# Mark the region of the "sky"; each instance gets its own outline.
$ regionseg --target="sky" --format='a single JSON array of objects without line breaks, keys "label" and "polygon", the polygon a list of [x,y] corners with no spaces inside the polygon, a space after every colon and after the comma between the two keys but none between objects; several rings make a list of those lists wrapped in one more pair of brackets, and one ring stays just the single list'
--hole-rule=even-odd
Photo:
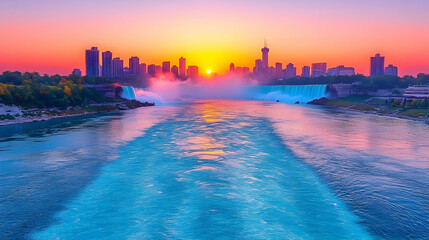
[{"label": "sky", "polygon": [[386,57],[386,63],[398,66],[400,75],[415,75],[422,72],[429,74],[429,0],[227,0],[182,0],[75,0],[71,1],[45,0],[0,0],[0,70],[35,71],[45,74],[70,74],[73,68],[79,68],[85,73],[85,50],[96,46],[102,51],[111,51],[115,57],[122,58],[127,66],[129,57],[138,56],[141,62],[159,64],[166,60],[177,65],[181,56],[186,57],[188,65],[198,65],[203,72],[211,68],[213,72],[225,73],[232,61],[237,66],[245,66],[253,68],[255,59],[261,58],[261,49],[266,38],[270,51],[269,62],[273,67],[277,61],[284,64],[294,63],[300,73],[303,65],[310,65],[314,62],[328,62],[328,68],[340,65],[353,66],[358,73],[369,74],[369,58],[379,52]]}]

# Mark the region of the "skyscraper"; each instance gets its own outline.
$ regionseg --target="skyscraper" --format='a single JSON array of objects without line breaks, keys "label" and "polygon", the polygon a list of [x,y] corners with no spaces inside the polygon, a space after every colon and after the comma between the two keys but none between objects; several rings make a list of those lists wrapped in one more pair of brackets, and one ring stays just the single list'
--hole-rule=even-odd
[{"label": "skyscraper", "polygon": [[150,77],[155,77],[156,75],[156,66],[153,64],[149,64],[147,68],[148,74]]},{"label": "skyscraper", "polygon": [[122,60],[119,58],[114,58],[112,61],[113,68],[112,75],[114,78],[118,78],[123,77],[123,60]]},{"label": "skyscraper", "polygon": [[282,63],[277,62],[276,65],[276,78],[282,78],[283,76],[283,74]]},{"label": "skyscraper", "polygon": [[163,73],[169,73],[170,71],[170,62],[168,61],[164,61],[162,64],[162,69]]},{"label": "skyscraper", "polygon": [[93,47],[89,50],[86,50],[86,76],[93,77],[98,77],[99,75],[99,52],[97,47]]},{"label": "skyscraper", "polygon": [[109,51],[107,51],[102,53],[102,76],[108,78],[112,78],[113,71],[112,60],[112,53]]},{"label": "skyscraper", "polygon": [[129,75],[132,76],[139,76],[139,58],[137,57],[131,57],[129,60]]},{"label": "skyscraper", "polygon": [[398,67],[395,66],[391,64],[389,64],[388,67],[385,68],[385,75],[394,76],[398,76]]},{"label": "skyscraper", "polygon": [[179,70],[177,66],[175,65],[174,64],[171,68],[171,72],[176,76],[178,76],[179,72]]},{"label": "skyscraper", "polygon": [[269,48],[268,49],[266,43],[264,47],[264,48],[261,49],[262,55],[262,64],[263,64],[262,66],[264,69],[269,67],[269,62],[268,58]]},{"label": "skyscraper", "polygon": [[296,77],[296,67],[294,67],[294,64],[290,63],[289,63],[286,68],[285,73],[286,80],[287,79]]},{"label": "skyscraper", "polygon": [[261,59],[257,59],[256,61],[255,59],[255,66],[253,71],[255,72],[253,73],[262,73],[263,71],[263,66],[262,61]]},{"label": "skyscraper", "polygon": [[230,72],[234,72],[235,71],[235,67],[234,63],[231,63],[230,66]]},{"label": "skyscraper", "polygon": [[321,76],[325,74],[327,69],[327,63],[313,63],[312,66],[312,72],[311,76],[313,77],[317,77]]},{"label": "skyscraper", "polygon": [[186,75],[186,59],[182,57],[179,60],[179,74],[181,77],[185,77]]},{"label": "skyscraper", "polygon": [[384,71],[385,69],[384,67],[385,59],[384,55],[383,57],[378,53],[373,57],[371,57],[371,65],[370,76],[380,76],[384,75]]},{"label": "skyscraper", "polygon": [[188,69],[188,75],[190,78],[194,78],[194,79],[198,78],[198,67],[196,66],[189,66]]},{"label": "skyscraper", "polygon": [[140,65],[139,63],[139,76],[145,76],[147,72],[146,68],[146,64],[145,63],[141,63]]},{"label": "skyscraper", "polygon": [[308,66],[303,66],[302,71],[301,77],[310,77],[310,67]]}]

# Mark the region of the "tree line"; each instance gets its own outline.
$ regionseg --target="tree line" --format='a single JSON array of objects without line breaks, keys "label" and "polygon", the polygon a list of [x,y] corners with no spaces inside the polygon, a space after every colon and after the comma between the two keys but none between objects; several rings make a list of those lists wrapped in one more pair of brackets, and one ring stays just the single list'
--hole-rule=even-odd
[{"label": "tree line", "polygon": [[95,78],[75,76],[74,75],[68,76],[53,75],[51,76],[45,75],[41,76],[38,72],[29,73],[13,72],[7,71],[0,75],[0,99],[4,104],[21,106],[28,108],[39,108],[58,107],[65,110],[68,106],[87,106],[91,102],[102,102],[107,99],[94,89],[85,87],[83,83],[90,83],[90,84],[111,82],[111,80],[103,78]]}]

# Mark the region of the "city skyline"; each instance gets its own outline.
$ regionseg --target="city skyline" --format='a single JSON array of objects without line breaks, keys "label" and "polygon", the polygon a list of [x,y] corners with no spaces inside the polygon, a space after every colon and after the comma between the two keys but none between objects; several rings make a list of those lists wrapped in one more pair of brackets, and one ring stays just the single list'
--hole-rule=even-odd
[{"label": "city skyline", "polygon": [[[269,65],[273,66],[277,61],[284,64],[293,63],[299,69],[312,63],[327,62],[330,67],[342,65],[355,67],[357,73],[370,75],[368,57],[378,52],[387,57],[388,61],[399,67],[399,75],[414,75],[429,72],[429,29],[425,27],[429,19],[423,12],[429,5],[428,1],[416,1],[409,3],[402,0],[390,1],[370,1],[348,2],[330,0],[326,1],[308,1],[304,3],[295,1],[236,1],[232,3],[224,1],[211,2],[183,1],[179,2],[165,1],[161,3],[130,1],[110,2],[93,1],[89,2],[78,1],[60,4],[50,0],[34,2],[26,0],[0,3],[0,22],[7,23],[0,25],[0,35],[13,37],[0,39],[0,70],[37,71],[50,74],[68,74],[72,68],[86,69],[79,50],[94,46],[114,52],[116,57],[127,59],[131,56],[139,56],[141,63],[171,61],[184,56],[188,59],[188,65],[198,65],[203,70],[210,69],[221,74],[229,71],[229,63],[233,62],[239,66],[254,66],[254,61],[260,57],[261,42],[267,38],[270,51]],[[22,14],[12,15],[18,8]],[[159,12],[166,18],[159,18]]]},{"label": "city skyline", "polygon": [[[86,76],[93,77],[98,77],[98,76],[110,78],[125,77],[144,77],[147,75],[153,77],[172,73],[176,78],[185,79],[186,77],[197,78],[203,75],[199,75],[199,66],[190,66],[186,69],[186,58],[180,57],[178,66],[173,64],[169,61],[163,61],[161,65],[141,63],[139,57],[135,56],[130,57],[128,67],[124,67],[123,62],[120,58],[116,58],[112,59],[113,55],[110,51],[102,52],[102,64],[97,66],[100,57],[98,47],[92,47],[85,51]],[[298,74],[297,69],[293,63],[288,63],[284,69],[282,63],[276,62],[274,66],[270,66],[269,61],[269,49],[265,40],[264,46],[261,50],[262,58],[255,60],[255,64],[252,71],[247,67],[235,66],[234,62],[229,64],[229,70],[226,74],[234,74],[245,75],[252,74],[251,76],[258,80],[281,79],[288,79],[298,77],[342,76],[352,76],[357,74],[354,67],[346,67],[343,65],[328,68],[328,63],[324,62],[318,63],[312,63],[311,66],[303,66],[300,74]],[[398,67],[392,64],[385,67],[385,57],[378,53],[370,58],[370,77],[387,75],[394,76],[398,76]],[[219,75],[208,68],[205,72],[206,76]],[[71,75],[82,75],[81,69],[73,69]],[[120,66],[117,61],[121,61]],[[99,69],[99,74],[96,73]]]}]

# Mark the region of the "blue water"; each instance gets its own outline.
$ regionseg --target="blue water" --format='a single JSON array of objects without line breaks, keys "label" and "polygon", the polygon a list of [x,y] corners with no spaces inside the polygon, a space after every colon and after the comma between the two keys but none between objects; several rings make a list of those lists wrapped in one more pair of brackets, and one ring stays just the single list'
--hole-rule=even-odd
[{"label": "blue water", "polygon": [[133,100],[137,99],[136,98],[136,96],[134,88],[130,86],[122,86],[122,97],[126,99]]},{"label": "blue water", "polygon": [[2,139],[0,143],[0,238],[5,239],[299,239],[428,239],[428,193],[429,145],[426,139],[429,125],[419,122],[312,107],[252,101],[210,100],[163,107],[143,108],[124,113],[56,120],[47,122],[0,128]]},{"label": "blue water", "polygon": [[327,95],[327,85],[276,85],[274,86],[261,86],[247,87],[247,93],[251,98],[269,101],[275,101],[279,100],[280,102],[293,103],[298,101],[302,103],[310,102],[310,101],[324,97]]}]

